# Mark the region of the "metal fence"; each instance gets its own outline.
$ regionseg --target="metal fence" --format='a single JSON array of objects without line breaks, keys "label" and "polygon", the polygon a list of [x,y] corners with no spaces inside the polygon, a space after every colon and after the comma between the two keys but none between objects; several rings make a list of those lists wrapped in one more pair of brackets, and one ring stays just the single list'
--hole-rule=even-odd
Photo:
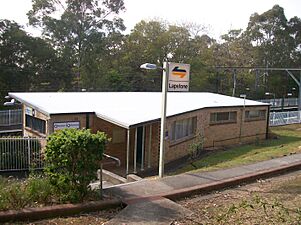
[{"label": "metal fence", "polygon": [[284,98],[283,100],[278,98],[276,99],[265,99],[255,100],[257,101],[270,104],[272,106],[270,107],[277,108],[281,108],[283,104],[283,107],[289,107],[298,106],[298,98]]},{"label": "metal fence", "polygon": [[46,138],[37,138],[15,137],[4,137],[0,139],[0,172],[17,171],[22,171],[32,169],[39,169],[43,168],[44,164],[43,159],[43,148],[46,143]]},{"label": "metal fence", "polygon": [[0,111],[0,126],[7,126],[18,125],[22,124],[22,109],[18,109],[14,110],[4,110]]},{"label": "metal fence", "polygon": [[301,123],[301,111],[289,111],[285,112],[271,112],[270,114],[270,118],[269,125],[272,126],[278,126],[290,124]]}]

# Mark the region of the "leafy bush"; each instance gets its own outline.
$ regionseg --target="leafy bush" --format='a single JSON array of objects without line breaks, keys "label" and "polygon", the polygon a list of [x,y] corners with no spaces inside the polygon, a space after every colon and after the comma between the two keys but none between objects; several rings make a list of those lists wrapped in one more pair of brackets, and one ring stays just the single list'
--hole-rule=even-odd
[{"label": "leafy bush", "polygon": [[102,158],[103,153],[108,139],[104,133],[98,131],[96,134],[92,134],[89,130],[65,129],[56,132],[49,136],[46,147],[45,154],[46,165],[45,170],[46,173],[49,177],[52,185],[56,187],[62,197],[62,201],[68,201],[75,202],[82,201],[85,196],[86,196],[90,190],[88,185],[91,181],[96,179],[96,172],[99,167],[99,162]]},{"label": "leafy bush", "polygon": [[31,176],[26,180],[22,180],[3,178],[0,177],[0,210],[17,209],[39,205],[46,205],[53,202],[58,200],[58,196],[55,189],[50,184],[50,180],[46,177],[34,175],[35,176]]},{"label": "leafy bush", "polygon": [[33,175],[28,178],[27,182],[28,182],[27,186],[26,191],[30,197],[31,201],[32,201],[38,204],[42,204],[45,205],[51,203],[51,202],[56,200],[56,189],[52,186],[48,177],[45,177],[41,175]]},{"label": "leafy bush", "polygon": [[196,136],[194,142],[189,145],[188,152],[190,159],[193,160],[199,158],[200,154],[203,149],[205,139],[204,138],[203,132],[199,132]]}]

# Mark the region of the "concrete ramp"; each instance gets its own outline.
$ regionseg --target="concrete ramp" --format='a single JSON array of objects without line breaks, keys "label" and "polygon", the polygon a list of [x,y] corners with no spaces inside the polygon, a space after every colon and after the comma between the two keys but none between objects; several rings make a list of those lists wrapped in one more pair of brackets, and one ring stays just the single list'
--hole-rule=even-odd
[{"label": "concrete ramp", "polygon": [[150,199],[133,202],[120,212],[116,217],[109,221],[106,225],[114,225],[118,224],[135,225],[165,225],[170,224],[176,219],[191,215],[192,213],[191,211],[179,205],[172,201],[165,198],[161,198]]}]

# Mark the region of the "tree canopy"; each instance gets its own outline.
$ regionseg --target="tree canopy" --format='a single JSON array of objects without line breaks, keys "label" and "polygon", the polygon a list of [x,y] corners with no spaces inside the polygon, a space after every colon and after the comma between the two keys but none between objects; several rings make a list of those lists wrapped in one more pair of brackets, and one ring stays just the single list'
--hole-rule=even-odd
[{"label": "tree canopy", "polygon": [[[32,37],[19,25],[12,21],[0,20],[0,89],[3,97],[8,91],[78,91],[84,89],[88,91],[161,91],[161,78],[160,71],[145,72],[140,70],[140,65],[146,62],[161,64],[165,61],[183,62],[191,64],[191,91],[206,91],[238,95],[249,90],[248,97],[259,98],[267,91],[276,93],[277,98],[283,96],[297,85],[283,72],[277,72],[225,69],[216,69],[217,66],[236,67],[240,66],[257,67],[300,67],[301,57],[301,18],[295,17],[290,19],[286,18],[283,8],[278,5],[261,14],[255,13],[251,15],[246,29],[231,30],[216,40],[206,33],[203,26],[198,24],[174,24],[158,20],[140,21],[129,34],[124,34],[125,27],[119,15],[125,8],[123,0],[32,0],[32,9],[27,13],[30,25],[42,28],[42,37]],[[233,89],[233,76],[237,77],[236,87]]]}]

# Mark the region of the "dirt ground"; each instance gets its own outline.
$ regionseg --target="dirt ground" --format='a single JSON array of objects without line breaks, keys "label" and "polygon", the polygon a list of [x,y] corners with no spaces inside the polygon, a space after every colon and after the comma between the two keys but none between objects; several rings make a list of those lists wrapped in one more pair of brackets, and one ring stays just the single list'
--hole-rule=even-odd
[{"label": "dirt ground", "polygon": [[49,225],[102,225],[104,224],[111,219],[117,214],[120,209],[114,209],[112,210],[100,211],[98,212],[86,214],[82,214],[77,216],[62,218],[57,218],[40,221],[33,222],[29,223],[18,223],[21,225]]},{"label": "dirt ground", "polygon": [[[176,202],[194,213],[190,216],[174,221],[172,225],[228,224],[301,224],[301,171],[297,171],[292,173],[258,181],[253,183],[239,186],[235,188],[209,194],[204,196],[200,195],[181,200]],[[22,224],[30,225],[89,225],[104,224],[116,215],[120,209],[117,209],[64,218],[58,218]]]},{"label": "dirt ground", "polygon": [[264,180],[259,180],[254,183],[240,186],[230,190],[226,190],[208,195],[204,196],[194,196],[190,198],[176,202],[189,209],[193,212],[192,216],[184,218],[180,220],[174,221],[173,225],[179,225],[210,224],[301,224],[301,171],[300,171]]}]

